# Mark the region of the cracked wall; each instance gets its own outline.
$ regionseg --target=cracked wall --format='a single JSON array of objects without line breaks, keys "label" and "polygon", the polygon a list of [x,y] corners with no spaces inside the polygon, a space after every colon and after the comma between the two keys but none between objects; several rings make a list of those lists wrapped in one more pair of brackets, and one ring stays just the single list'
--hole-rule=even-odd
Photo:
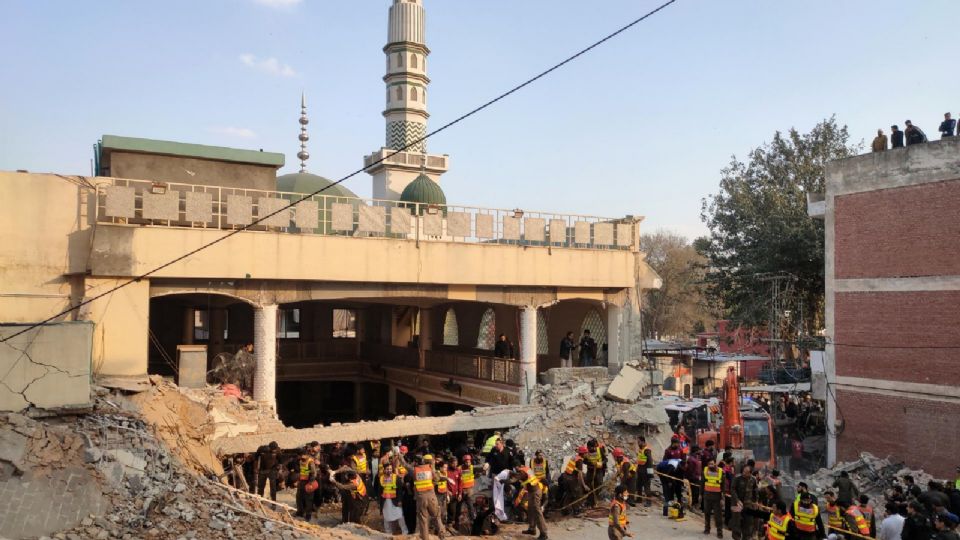
[{"label": "cracked wall", "polygon": [[[26,332],[8,341],[0,343],[0,411],[20,411],[30,407],[42,409],[85,406],[90,402],[90,374],[93,328],[93,324],[88,322],[65,322],[46,325]],[[24,329],[27,325],[2,325],[0,329],[0,340]]]}]

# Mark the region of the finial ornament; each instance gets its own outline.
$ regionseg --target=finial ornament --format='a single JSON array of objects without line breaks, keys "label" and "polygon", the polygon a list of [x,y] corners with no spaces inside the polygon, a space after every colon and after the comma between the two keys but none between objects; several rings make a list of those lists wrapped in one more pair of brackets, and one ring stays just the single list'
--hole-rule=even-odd
[{"label": "finial ornament", "polygon": [[301,126],[299,135],[300,145],[300,150],[297,155],[301,162],[300,172],[302,173],[306,172],[306,162],[310,156],[307,150],[307,146],[306,144],[309,139],[306,126],[309,122],[306,112],[305,95],[303,92],[301,95],[301,115],[299,119],[299,122]]}]

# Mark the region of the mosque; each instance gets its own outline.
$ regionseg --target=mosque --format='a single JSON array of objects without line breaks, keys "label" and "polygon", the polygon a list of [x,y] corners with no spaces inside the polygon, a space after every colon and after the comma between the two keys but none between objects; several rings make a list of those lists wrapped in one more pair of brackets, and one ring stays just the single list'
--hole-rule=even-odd
[{"label": "mosque", "polygon": [[[518,209],[485,208],[449,203],[440,185],[451,158],[426,151],[428,85],[424,6],[421,0],[393,0],[389,10],[385,81],[385,144],[362,159],[373,184],[370,200],[309,171],[307,100],[301,98],[299,172],[276,176],[286,159],[278,153],[106,135],[96,144],[94,177],[0,171],[0,201],[14,201],[0,217],[9,242],[0,247],[0,324],[12,329],[40,321],[87,300],[97,299],[17,338],[18,347],[34,347],[28,358],[0,349],[0,367],[11,366],[0,387],[0,410],[82,405],[89,396],[89,381],[139,385],[150,375],[170,376],[183,386],[199,385],[218,355],[252,345],[256,363],[254,398],[275,407],[281,420],[292,426],[409,414],[440,415],[481,405],[527,402],[539,372],[560,365],[559,346],[564,335],[589,330],[599,344],[599,360],[612,369],[640,355],[639,303],[643,290],[660,284],[639,250],[640,216],[600,217]],[[126,286],[102,297],[103,292],[129,281]],[[510,342],[494,355],[498,339]]]}]

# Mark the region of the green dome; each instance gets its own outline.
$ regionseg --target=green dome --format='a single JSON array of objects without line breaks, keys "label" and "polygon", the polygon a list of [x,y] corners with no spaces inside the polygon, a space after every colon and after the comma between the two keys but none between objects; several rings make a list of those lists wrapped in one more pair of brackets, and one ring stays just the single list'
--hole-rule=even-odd
[{"label": "green dome", "polygon": [[420,174],[413,182],[406,186],[400,196],[400,200],[404,202],[440,205],[445,206],[447,201],[444,193],[440,186],[434,181],[424,174]]},{"label": "green dome", "polygon": [[[279,176],[276,180],[277,190],[283,192],[287,192],[303,194],[309,194],[332,185],[333,182],[321,176],[304,172],[298,172]],[[337,184],[322,192],[319,195],[357,198],[357,195],[345,187],[341,184]]]}]

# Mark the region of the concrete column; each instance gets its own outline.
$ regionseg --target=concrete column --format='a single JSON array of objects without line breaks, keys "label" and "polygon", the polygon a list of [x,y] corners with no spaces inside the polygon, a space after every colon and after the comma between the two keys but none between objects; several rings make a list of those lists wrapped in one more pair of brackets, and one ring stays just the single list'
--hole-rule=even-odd
[{"label": "concrete column", "polygon": [[260,402],[265,402],[276,410],[276,380],[277,324],[278,305],[271,304],[254,308],[254,349],[256,360],[256,367],[254,377],[254,399]]},{"label": "concrete column", "polygon": [[426,417],[430,416],[430,408],[428,402],[417,402],[417,415],[421,417]]},{"label": "concrete column", "polygon": [[397,415],[397,390],[395,386],[388,386],[388,413],[393,415]]},{"label": "concrete column", "polygon": [[835,389],[836,385],[835,345],[831,342],[831,338],[828,337],[824,355],[824,364],[826,375],[826,382],[827,388],[825,404],[827,441],[827,467],[833,467],[837,462],[837,409]]},{"label": "concrete column", "polygon": [[421,308],[419,312],[420,313],[419,344],[420,361],[419,368],[422,370],[426,368],[426,357],[427,351],[431,350],[432,332],[431,333],[432,321],[432,310],[428,308]]},{"label": "concrete column", "polygon": [[181,343],[184,344],[194,344],[194,338],[195,310],[192,308],[184,308],[183,325]]},{"label": "concrete column", "polygon": [[209,343],[212,345],[222,345],[224,341],[223,337],[227,322],[227,309],[211,309],[209,313],[210,321],[210,334]]},{"label": "concrete column", "polygon": [[622,359],[620,355],[620,317],[622,310],[621,306],[610,303],[607,307],[607,343],[608,347],[607,356],[609,369],[610,373],[618,373],[622,365]]},{"label": "concrete column", "polygon": [[522,387],[520,399],[521,404],[527,404],[533,389],[536,385],[537,367],[537,308],[533,306],[525,306],[520,309],[520,352],[519,356],[522,375],[521,379]]}]

